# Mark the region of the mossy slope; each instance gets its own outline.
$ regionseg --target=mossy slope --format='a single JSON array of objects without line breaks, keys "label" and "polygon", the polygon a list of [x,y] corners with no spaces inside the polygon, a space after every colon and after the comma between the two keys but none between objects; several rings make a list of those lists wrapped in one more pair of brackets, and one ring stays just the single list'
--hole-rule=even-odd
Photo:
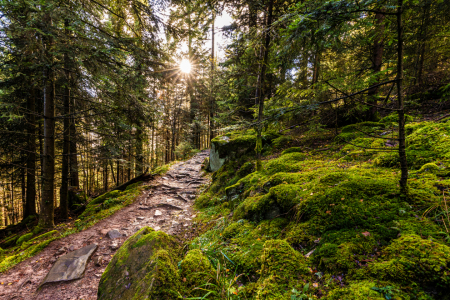
[{"label": "mossy slope", "polygon": [[[214,225],[191,242],[191,247],[202,249],[211,261],[234,268],[234,275],[223,273],[232,283],[232,276],[240,275],[238,294],[230,298],[265,299],[297,299],[304,296],[332,299],[446,299],[449,285],[448,223],[443,191],[449,188],[448,171],[450,122],[436,123],[428,122],[412,123],[413,117],[409,117],[407,147],[411,169],[408,197],[401,195],[398,184],[400,174],[396,163],[383,163],[384,159],[395,161],[395,152],[380,152],[370,148],[396,149],[393,118],[389,117],[379,123],[369,122],[347,126],[336,140],[321,141],[328,147],[322,151],[308,151],[306,147],[292,147],[275,156],[269,149],[270,158],[263,160],[263,170],[255,173],[252,154],[245,153],[228,162],[212,175],[212,185],[196,200],[196,207],[201,210],[200,220]],[[361,131],[389,139],[364,136]],[[278,145],[272,151],[280,151],[282,146]],[[268,260],[275,266],[270,268]]]}]

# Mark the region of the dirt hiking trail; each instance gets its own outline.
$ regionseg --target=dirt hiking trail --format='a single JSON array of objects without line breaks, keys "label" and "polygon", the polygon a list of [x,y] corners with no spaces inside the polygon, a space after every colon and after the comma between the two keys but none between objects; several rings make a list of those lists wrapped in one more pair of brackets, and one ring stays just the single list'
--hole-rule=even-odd
[{"label": "dirt hiking trail", "polygon": [[[0,275],[0,299],[5,300],[37,299],[41,300],[48,299],[54,300],[71,299],[81,299],[86,300],[97,299],[97,289],[100,278],[111,258],[124,241],[142,227],[148,226],[183,238],[191,227],[191,220],[195,215],[191,208],[199,186],[207,182],[201,175],[201,165],[205,158],[209,155],[209,151],[202,151],[189,160],[173,165],[165,175],[151,180],[143,184],[153,187],[143,191],[135,202],[89,228],[83,231],[52,242],[39,254],[24,261]],[[98,248],[87,265],[84,275],[81,279],[71,281],[46,284],[39,291],[37,289],[59,256],[91,244],[97,244]],[[106,234],[112,230],[116,230],[120,233],[119,237],[112,239]]]}]

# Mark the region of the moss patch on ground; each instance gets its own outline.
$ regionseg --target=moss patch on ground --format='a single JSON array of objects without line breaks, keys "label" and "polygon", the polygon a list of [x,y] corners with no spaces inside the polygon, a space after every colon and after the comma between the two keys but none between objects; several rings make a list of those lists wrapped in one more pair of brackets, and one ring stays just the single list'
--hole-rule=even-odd
[{"label": "moss patch on ground", "polygon": [[197,200],[195,205],[200,211],[197,221],[208,224],[202,234],[190,242],[191,249],[201,249],[214,266],[225,265],[234,272],[220,273],[232,283],[237,294],[232,294],[229,299],[297,299],[303,297],[333,299],[425,299],[444,299],[449,293],[448,249],[450,238],[448,191],[450,187],[449,172],[449,141],[450,123],[414,122],[412,117],[408,117],[407,134],[407,148],[408,162],[411,168],[408,195],[401,195],[398,184],[400,173],[395,152],[378,151],[396,149],[395,117],[390,116],[379,122],[367,122],[346,126],[335,140],[320,140],[321,145],[312,150],[298,141],[292,148],[288,141],[283,152],[282,141],[312,140],[314,134],[275,139],[276,144],[263,161],[262,171],[254,172],[254,155],[246,153],[227,163],[212,175],[212,184]]}]

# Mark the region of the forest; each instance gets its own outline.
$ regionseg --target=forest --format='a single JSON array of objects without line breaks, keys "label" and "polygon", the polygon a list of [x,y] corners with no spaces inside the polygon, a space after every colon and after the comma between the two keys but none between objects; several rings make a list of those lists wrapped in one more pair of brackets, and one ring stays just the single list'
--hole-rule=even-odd
[{"label": "forest", "polygon": [[[195,225],[181,247],[171,235],[159,236],[152,228],[138,231],[121,246],[99,280],[98,299],[114,299],[110,281],[117,275],[121,256],[144,239],[157,239],[167,253],[153,259],[169,270],[151,275],[160,284],[159,289],[145,288],[149,299],[379,299],[450,299],[450,213],[447,206],[450,184],[450,1],[440,0],[308,0],[290,1],[268,0],[170,0],[0,0],[0,273],[45,249],[49,243],[82,231],[133,203],[134,199],[154,186],[137,186],[150,178],[180,178],[172,169],[183,161],[192,163],[208,149],[209,157],[201,163],[204,181],[192,206],[196,211]],[[140,290],[129,286],[122,292],[126,299],[134,299]],[[231,23],[219,26],[217,20],[228,15]],[[165,256],[177,258],[180,263],[172,262]],[[136,282],[146,282],[144,277],[135,277]]]}]

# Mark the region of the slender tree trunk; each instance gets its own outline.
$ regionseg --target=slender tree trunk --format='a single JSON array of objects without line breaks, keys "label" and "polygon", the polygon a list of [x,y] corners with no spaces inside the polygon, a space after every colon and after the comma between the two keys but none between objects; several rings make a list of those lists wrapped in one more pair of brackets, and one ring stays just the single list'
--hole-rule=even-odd
[{"label": "slender tree trunk", "polygon": [[[68,218],[68,198],[69,176],[70,134],[70,112],[70,74],[69,70],[70,68],[70,64],[69,59],[67,51],[64,55],[65,78],[66,80],[64,87],[63,96],[63,111],[64,115],[63,128],[63,140],[62,163],[62,178],[60,192],[60,204],[61,216],[64,220]],[[69,24],[68,20],[65,20],[65,33],[68,34],[69,33],[68,28]]]},{"label": "slender tree trunk", "polygon": [[103,190],[106,192],[108,189],[108,160],[105,159],[104,163],[103,172],[104,170],[103,175]]},{"label": "slender tree trunk", "polygon": [[26,207],[26,175],[25,177],[26,169],[25,156],[23,152],[22,156],[24,157],[23,163],[24,161],[24,168],[21,169],[21,191],[22,209],[22,218],[24,218],[24,214]]},{"label": "slender tree trunk", "polygon": [[[80,186],[79,181],[78,164],[77,145],[76,122],[74,117],[72,117],[68,120],[70,121],[69,127],[70,143],[70,174],[71,186],[76,187],[78,190]],[[71,109],[73,113],[75,110],[75,100],[73,97],[71,103]],[[69,79],[73,80],[73,76]]]},{"label": "slender tree trunk", "polygon": [[211,58],[211,81],[210,106],[209,113],[210,111],[209,118],[209,134],[208,147],[210,146],[210,142],[214,137],[214,112],[215,108],[214,89],[213,90],[214,84],[215,61],[214,63],[215,56],[215,52],[214,54],[215,48],[215,12],[213,12],[212,19],[212,31]]},{"label": "slender tree trunk", "polygon": [[[372,55],[372,69],[375,74],[381,71],[383,55],[384,46],[383,39],[384,25],[385,15],[381,12],[375,14],[375,38],[373,46]],[[368,90],[368,98],[370,103],[377,104],[377,95],[380,87],[376,87]],[[368,120],[375,120],[376,118],[377,108],[373,106],[369,108],[367,116]],[[377,80],[374,84],[380,83],[378,77]]]},{"label": "slender tree trunk", "polygon": [[423,70],[424,63],[427,43],[428,29],[430,17],[430,5],[428,4],[425,10],[425,19],[423,25],[422,31],[423,31],[420,44],[420,56],[418,70],[417,82],[420,86],[422,84]]},{"label": "slender tree trunk", "polygon": [[[43,171],[42,194],[41,209],[40,213],[39,226],[46,228],[50,228],[54,226],[54,196],[55,150],[55,96],[53,72],[51,67],[45,66],[44,69],[43,79],[44,83],[44,138],[43,161]],[[45,49],[47,60],[51,63],[52,59],[50,52],[52,43],[51,38],[45,37],[45,41],[44,45],[48,48]],[[51,25],[51,20],[49,16],[44,17],[49,19],[47,24]]]},{"label": "slender tree trunk", "polygon": [[317,83],[318,82],[320,67],[320,51],[319,46],[316,46],[316,51],[314,56],[313,73],[312,83],[313,85]]},{"label": "slender tree trunk", "polygon": [[115,174],[114,173],[114,169],[113,162],[111,159],[110,164],[111,171],[113,182],[113,183],[116,182]]},{"label": "slender tree trunk", "polygon": [[144,164],[144,155],[143,151],[144,135],[143,127],[141,123],[139,122],[137,126],[136,135],[136,165],[135,169],[137,173],[137,174],[141,174],[145,171]]},{"label": "slender tree trunk", "polygon": [[36,139],[35,132],[36,134],[35,125],[35,90],[33,87],[31,90],[31,96],[27,98],[28,120],[27,132],[28,134],[27,149],[28,151],[27,156],[26,171],[27,178],[26,197],[26,201],[24,213],[24,218],[31,215],[36,215],[36,179],[35,175],[36,165]]},{"label": "slender tree trunk", "polygon": [[257,171],[261,171],[262,165],[261,159],[262,143],[262,133],[263,123],[262,125],[265,92],[264,89],[265,80],[266,72],[266,67],[268,63],[268,56],[270,43],[270,39],[271,39],[269,30],[272,23],[273,4],[273,0],[270,0],[267,15],[266,29],[265,38],[265,42],[263,52],[263,59],[259,76],[259,80],[258,86],[256,92],[256,102],[257,100],[259,105],[258,110],[258,115],[257,138],[256,144],[257,166],[256,165]]},{"label": "slender tree trunk", "polygon": [[398,99],[399,137],[399,156],[401,167],[401,177],[400,182],[401,192],[406,195],[407,192],[407,185],[408,173],[406,153],[405,123],[404,112],[404,107],[402,91],[403,79],[403,26],[402,22],[403,4],[403,0],[398,0],[397,16],[398,38],[398,48],[397,77],[397,95]]},{"label": "slender tree trunk", "polygon": [[155,127],[153,119],[152,122],[152,133],[151,150],[151,162],[150,162],[152,169],[155,165],[155,159],[154,159],[156,155],[155,152],[156,152],[155,145]]}]

